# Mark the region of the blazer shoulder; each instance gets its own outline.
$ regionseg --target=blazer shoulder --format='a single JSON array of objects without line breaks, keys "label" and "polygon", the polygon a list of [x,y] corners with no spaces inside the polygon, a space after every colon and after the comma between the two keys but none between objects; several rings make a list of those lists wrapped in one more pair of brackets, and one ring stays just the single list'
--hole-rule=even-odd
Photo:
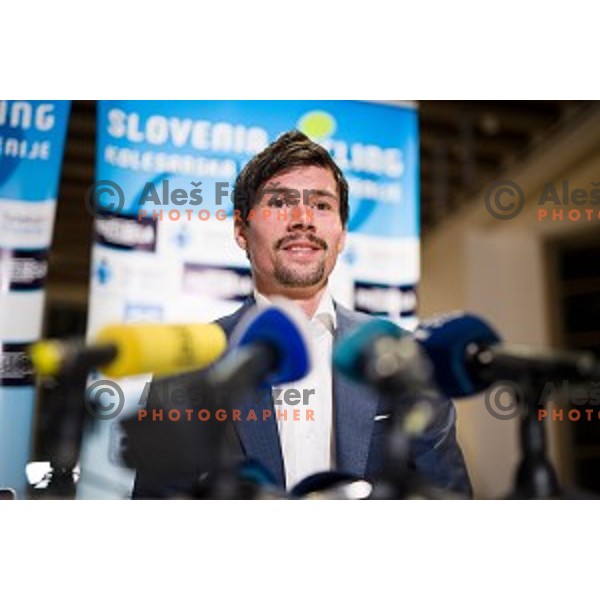
[{"label": "blazer shoulder", "polygon": [[217,319],[214,323],[220,326],[225,332],[228,338],[244,315],[255,303],[253,297],[249,296],[237,310],[230,314]]},{"label": "blazer shoulder", "polygon": [[349,323],[354,324],[354,323],[358,324],[366,322],[375,318],[374,316],[367,313],[362,312],[351,309],[341,304],[336,302],[335,307],[338,316]]},{"label": "blazer shoulder", "polygon": [[[388,319],[384,317],[350,309],[336,302],[336,309],[340,323],[340,328],[343,330],[351,330],[375,319]],[[399,326],[398,326],[405,334],[410,335],[410,332]]]}]

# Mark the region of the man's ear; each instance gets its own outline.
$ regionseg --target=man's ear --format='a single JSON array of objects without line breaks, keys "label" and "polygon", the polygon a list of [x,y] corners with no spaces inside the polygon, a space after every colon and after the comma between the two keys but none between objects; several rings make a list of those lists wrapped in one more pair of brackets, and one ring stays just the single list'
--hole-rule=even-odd
[{"label": "man's ear", "polygon": [[247,253],[247,247],[246,226],[242,223],[240,221],[236,220],[234,224],[234,234],[235,240],[239,247]]}]

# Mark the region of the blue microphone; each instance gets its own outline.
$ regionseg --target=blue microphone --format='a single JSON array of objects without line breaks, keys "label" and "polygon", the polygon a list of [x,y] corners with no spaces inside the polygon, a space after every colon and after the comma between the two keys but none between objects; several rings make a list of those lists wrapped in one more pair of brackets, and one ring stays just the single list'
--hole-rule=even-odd
[{"label": "blue microphone", "polygon": [[436,382],[445,394],[452,397],[470,396],[479,393],[498,380],[520,381],[526,376],[532,376],[545,381],[560,381],[566,379],[576,383],[600,379],[600,366],[592,353],[541,350],[525,346],[512,346],[501,344],[500,336],[485,320],[473,315],[462,313],[452,313],[422,322],[415,333],[415,337],[420,343],[433,363]]},{"label": "blue microphone", "polygon": [[453,312],[423,321],[416,330],[414,336],[423,347],[434,366],[435,378],[437,384],[446,395],[452,397],[460,397],[474,395],[485,389],[489,384],[474,377],[468,356],[476,348],[487,348],[500,343],[500,337],[487,322],[478,317],[463,313]]},{"label": "blue microphone", "polygon": [[248,312],[232,333],[229,353],[207,373],[207,381],[210,386],[229,392],[244,388],[264,389],[302,379],[309,371],[311,367],[305,316],[293,303],[282,298],[275,298],[272,304],[265,307],[257,306]]}]

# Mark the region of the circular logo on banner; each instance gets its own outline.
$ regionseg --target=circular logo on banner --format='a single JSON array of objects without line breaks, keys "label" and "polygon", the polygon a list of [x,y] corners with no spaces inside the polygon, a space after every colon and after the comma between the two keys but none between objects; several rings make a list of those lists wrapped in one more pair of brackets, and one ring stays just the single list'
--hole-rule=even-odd
[{"label": "circular logo on banner", "polygon": [[324,111],[316,110],[307,113],[300,118],[297,124],[298,129],[303,133],[312,138],[316,139],[329,137],[333,135],[337,127],[337,123],[332,115]]}]

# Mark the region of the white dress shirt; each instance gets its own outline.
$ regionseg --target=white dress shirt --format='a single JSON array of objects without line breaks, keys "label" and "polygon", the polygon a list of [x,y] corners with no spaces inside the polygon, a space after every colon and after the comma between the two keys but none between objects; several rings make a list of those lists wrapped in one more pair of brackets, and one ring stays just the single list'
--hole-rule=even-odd
[{"label": "white dress shirt", "polygon": [[[308,322],[310,352],[312,368],[308,375],[302,379],[289,384],[277,386],[281,390],[277,396],[282,403],[274,406],[282,450],[287,489],[291,489],[294,485],[309,475],[334,468],[333,417],[332,369],[331,361],[334,331],[337,326],[337,321],[332,297],[328,289],[326,289],[312,318]],[[282,399],[288,389],[297,389],[308,402],[305,406],[302,400],[296,405],[288,404]],[[258,305],[269,304],[270,300],[254,290],[254,295]],[[311,390],[316,392],[307,394]]]}]

